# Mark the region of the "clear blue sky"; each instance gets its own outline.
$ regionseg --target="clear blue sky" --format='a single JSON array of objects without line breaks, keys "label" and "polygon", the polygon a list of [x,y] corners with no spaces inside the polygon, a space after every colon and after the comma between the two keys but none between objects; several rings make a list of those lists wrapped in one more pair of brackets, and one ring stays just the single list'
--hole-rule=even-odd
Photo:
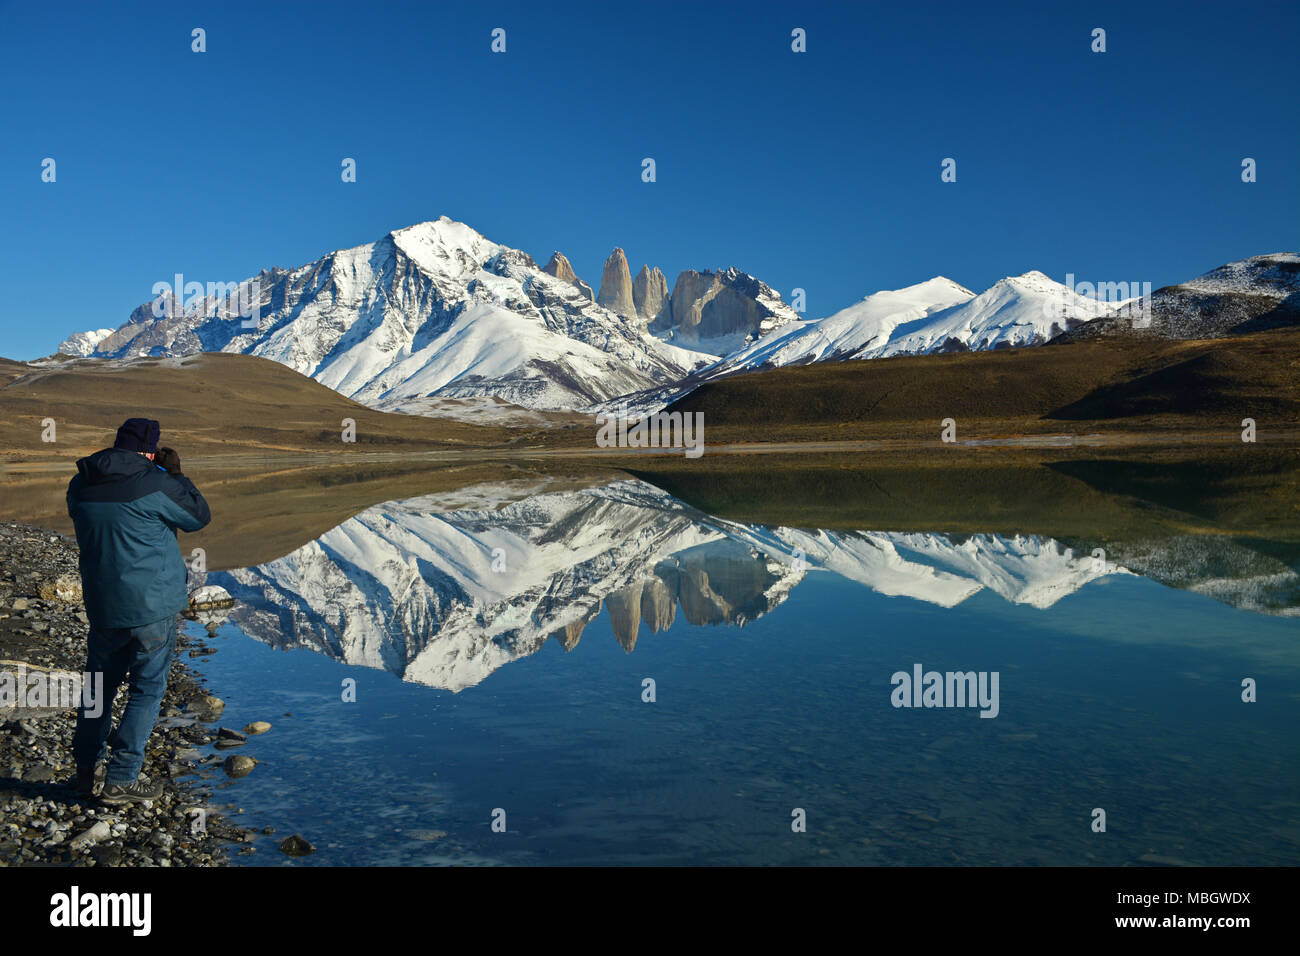
[{"label": "clear blue sky", "polygon": [[[48,354],[72,331],[117,325],[176,271],[203,282],[243,279],[270,265],[299,266],[330,250],[375,240],[391,229],[447,214],[540,260],[559,248],[594,286],[610,248],[624,246],[634,271],[647,261],[673,278],[682,268],[740,267],[782,291],[805,287],[808,317],[826,315],[872,292],[943,274],[979,291],[1003,276],[1037,268],[1056,278],[1175,283],[1237,257],[1300,248],[1299,3],[809,3],[571,4],[560,1],[522,4],[12,3],[0,6],[0,279],[0,355],[22,359]],[[1241,183],[1242,157],[1258,160],[1258,183]],[[340,182],[342,157],[358,160],[358,182]],[[507,29],[507,53],[490,53],[490,30]],[[207,53],[191,53],[191,28],[207,29]],[[1107,29],[1107,53],[1090,52],[1092,28]],[[942,158],[957,159],[957,183],[940,182]],[[790,51],[792,28],[806,29],[808,53]],[[641,182],[641,159],[656,159],[658,182]],[[57,183],[41,183],[43,158],[57,160]]]}]

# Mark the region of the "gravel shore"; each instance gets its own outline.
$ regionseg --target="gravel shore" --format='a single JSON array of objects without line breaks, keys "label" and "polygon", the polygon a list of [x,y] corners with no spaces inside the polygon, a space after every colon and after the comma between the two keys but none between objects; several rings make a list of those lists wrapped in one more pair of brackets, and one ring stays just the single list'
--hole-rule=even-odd
[{"label": "gravel shore", "polygon": [[[184,660],[213,652],[214,648],[181,632],[159,721],[147,747],[144,773],[164,785],[164,795],[150,806],[103,807],[96,799],[77,796],[71,745],[76,713],[70,710],[0,710],[0,865],[226,866],[231,850],[249,854],[258,835],[232,824],[227,818],[238,810],[209,803],[215,784],[247,773],[247,760],[232,761],[232,772],[222,769],[227,759],[211,744],[238,745],[245,734],[218,726],[223,703],[210,695]],[[80,672],[86,663],[87,623],[81,600],[75,540],[34,526],[0,523],[0,670],[15,671],[17,665]],[[121,691],[113,712],[119,716],[127,695]]]}]

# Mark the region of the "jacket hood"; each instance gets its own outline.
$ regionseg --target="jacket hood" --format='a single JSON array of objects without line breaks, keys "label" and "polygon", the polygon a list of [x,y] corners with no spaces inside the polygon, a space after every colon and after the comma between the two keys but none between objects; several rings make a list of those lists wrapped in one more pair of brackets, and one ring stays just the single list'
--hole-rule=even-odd
[{"label": "jacket hood", "polygon": [[94,484],[119,480],[138,475],[156,467],[152,461],[135,452],[114,448],[107,448],[76,461],[78,471],[87,483]]}]

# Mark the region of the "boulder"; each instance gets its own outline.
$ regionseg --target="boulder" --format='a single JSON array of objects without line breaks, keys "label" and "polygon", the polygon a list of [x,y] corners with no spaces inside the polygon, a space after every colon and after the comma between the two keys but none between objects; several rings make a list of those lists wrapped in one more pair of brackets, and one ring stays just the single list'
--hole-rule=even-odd
[{"label": "boulder", "polygon": [[194,610],[202,610],[221,607],[227,608],[233,606],[234,600],[227,590],[217,585],[204,585],[193,590],[189,595],[189,607]]},{"label": "boulder", "polygon": [[74,850],[86,849],[110,837],[111,831],[108,822],[101,820],[72,839],[69,845]]},{"label": "boulder", "polygon": [[79,575],[68,573],[64,573],[54,580],[42,583],[39,587],[38,592],[41,599],[47,601],[55,601],[70,604],[80,604],[82,600],[82,585]]},{"label": "boulder", "polygon": [[250,774],[257,764],[256,759],[245,755],[231,755],[225,759],[222,764],[223,769],[230,778],[240,778]]},{"label": "boulder", "polygon": [[211,695],[204,694],[191,699],[187,704],[187,709],[201,720],[210,721],[217,719],[224,712],[225,704],[221,699]]},{"label": "boulder", "polygon": [[205,585],[190,591],[188,607],[182,613],[186,618],[200,622],[211,634],[227,618],[229,609],[233,607],[235,602],[232,596],[223,588],[216,585]]},{"label": "boulder", "polygon": [[311,854],[315,852],[315,848],[310,842],[298,835],[294,834],[283,841],[279,844],[280,851],[291,857],[299,857]]}]

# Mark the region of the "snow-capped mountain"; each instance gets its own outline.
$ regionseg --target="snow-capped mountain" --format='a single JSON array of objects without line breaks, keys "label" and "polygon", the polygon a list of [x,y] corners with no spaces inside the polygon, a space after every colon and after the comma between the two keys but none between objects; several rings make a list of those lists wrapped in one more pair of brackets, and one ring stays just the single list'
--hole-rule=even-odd
[{"label": "snow-capped mountain", "polygon": [[1187,282],[1160,288],[1150,295],[1149,306],[1136,316],[1121,310],[1092,324],[1066,332],[1057,341],[1065,342],[1114,335],[1137,335],[1176,339],[1209,338],[1260,331],[1281,326],[1300,324],[1300,253],[1274,253],[1230,262]]},{"label": "snow-capped mountain", "polygon": [[976,296],[973,292],[944,277],[936,278],[898,290],[877,292],[833,315],[817,320],[788,322],[744,348],[726,357],[709,371],[716,374],[744,370],[852,358],[887,345],[895,329],[904,324],[925,318],[943,310],[969,301]]},{"label": "snow-capped mountain", "polygon": [[1300,253],[1278,253],[1251,257],[1226,264],[1180,285],[1183,289],[1195,292],[1211,294],[1260,294],[1280,299],[1300,291]]},{"label": "snow-capped mountain", "polygon": [[[543,270],[527,253],[490,241],[468,226],[445,217],[390,233],[376,242],[334,252],[295,270],[271,269],[239,284],[239,293],[196,294],[178,305],[167,294],[136,309],[123,327],[76,333],[59,347],[64,354],[113,358],[233,351],[271,358],[374,408],[429,414],[451,414],[446,399],[497,399],[530,409],[612,409],[627,405],[634,413],[662,407],[705,382],[734,373],[816,362],[1027,346],[1131,331],[1131,311],[1084,295],[1035,271],[1003,279],[979,295],[944,277],[872,295],[826,318],[802,321],[771,287],[736,269],[681,272],[670,295],[662,271],[644,266],[633,283],[624,253],[616,248],[606,263],[599,296],[575,275],[566,257],[556,252]],[[1178,338],[1232,334],[1300,322],[1300,254],[1279,253],[1232,262],[1186,283],[1157,290],[1150,299],[1155,321],[1142,333]],[[258,328],[244,328],[239,309],[255,287],[261,316]]]},{"label": "snow-capped mountain", "polygon": [[201,350],[243,352],[279,361],[358,401],[378,407],[426,396],[460,397],[493,395],[530,408],[574,408],[678,378],[686,372],[669,350],[633,322],[593,303],[579,286],[543,271],[526,253],[492,242],[465,224],[443,218],[392,232],[375,242],[329,254],[301,268],[268,270],[240,285],[243,292],[258,284],[261,318],[257,329],[245,329],[239,317],[239,296],[195,297],[176,307],[164,296],[172,315],[157,316],[153,301],[136,309],[128,323],[109,335],[75,335],[60,348],[70,354],[116,357],[184,354]]},{"label": "snow-capped mountain", "polygon": [[88,356],[94,354],[100,344],[114,333],[115,329],[108,328],[75,333],[61,344],[59,351],[66,355]]},{"label": "snow-capped mountain", "polygon": [[[1129,332],[1134,315],[1146,313],[1141,298],[1118,302],[1083,295],[1035,270],[1003,279],[979,295],[942,276],[903,289],[878,292],[827,318],[789,322],[672,385],[655,387],[620,399],[635,414],[658,410],[712,380],[738,373],[821,362],[1031,346]],[[1145,334],[1176,338],[1198,338],[1255,331],[1300,322],[1300,254],[1277,253],[1230,263],[1187,283],[1158,289],[1147,302],[1154,319]]]},{"label": "snow-capped mountain", "polygon": [[879,291],[827,318],[787,322],[748,345],[668,386],[656,386],[607,405],[608,409],[626,404],[632,414],[649,413],[672,403],[707,382],[738,373],[820,362],[879,358],[898,355],[982,350],[1043,344],[1068,328],[1076,328],[1110,312],[1115,305],[1083,296],[1037,271],[1004,279],[979,295],[942,275],[902,289]]},{"label": "snow-capped mountain", "polygon": [[878,292],[831,316],[783,326],[699,373],[701,381],[742,371],[834,360],[879,358],[893,355],[982,350],[1042,344],[1062,332],[1110,312],[1114,305],[1086,297],[1036,271],[1003,279],[979,295],[942,276],[903,289]]},{"label": "snow-capped mountain", "polygon": [[711,517],[642,482],[627,480],[588,490],[547,493],[545,486],[492,486],[374,506],[283,558],[252,568],[206,575],[206,583],[223,585],[241,603],[232,616],[244,631],[275,646],[304,646],[352,664],[387,669],[418,683],[455,690],[477,684],[502,665],[536,651],[549,636],[572,650],[586,625],[608,609],[615,638],[630,653],[643,623],[654,633],[671,626],[679,610],[692,625],[745,624],[775,609],[808,573],[834,573],[885,594],[951,607],[986,589],[1013,603],[1045,608],[1106,573],[1093,567],[1092,559],[1049,539],[979,535],[956,539],[936,534],[810,531],[744,525]]},{"label": "snow-capped mountain", "polygon": [[1070,328],[1090,321],[1111,311],[1114,304],[1086,297],[1035,270],[1019,276],[1004,278],[984,292],[968,301],[940,311],[914,323],[905,323],[895,328],[888,342],[867,352],[863,357],[955,351],[975,351],[1042,344]]}]

